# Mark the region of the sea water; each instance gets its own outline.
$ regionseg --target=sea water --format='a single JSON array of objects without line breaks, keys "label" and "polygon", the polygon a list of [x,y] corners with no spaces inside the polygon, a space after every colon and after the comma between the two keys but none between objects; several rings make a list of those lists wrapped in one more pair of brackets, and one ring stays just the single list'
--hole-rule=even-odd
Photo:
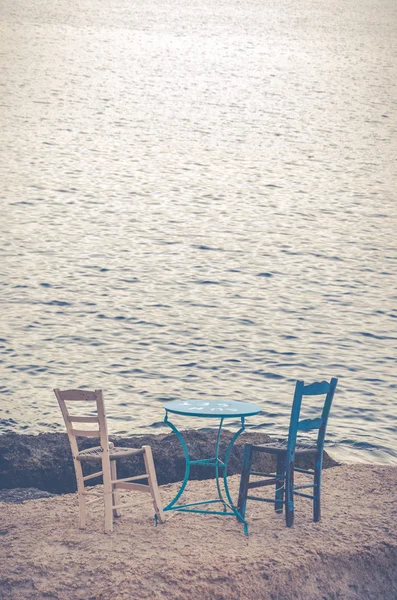
[{"label": "sea water", "polygon": [[[111,433],[127,434],[165,431],[163,403],[174,399],[232,399],[260,404],[263,413],[246,421],[267,433],[281,434],[287,428],[295,381],[340,378],[328,427],[329,448],[344,460],[397,463],[397,332],[396,247],[397,3],[393,0],[277,0],[201,0],[82,0],[77,4],[62,0],[2,0],[0,30],[1,380],[0,414],[2,431],[33,433],[65,430],[52,388],[104,388]],[[209,427],[215,422],[184,418],[178,422],[181,427]]]}]

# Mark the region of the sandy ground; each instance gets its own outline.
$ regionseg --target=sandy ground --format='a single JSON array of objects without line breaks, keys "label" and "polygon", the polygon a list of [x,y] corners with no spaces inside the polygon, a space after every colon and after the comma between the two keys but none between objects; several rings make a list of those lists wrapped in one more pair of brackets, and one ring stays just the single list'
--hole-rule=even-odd
[{"label": "sandy ground", "polygon": [[[109,600],[134,599],[204,600],[267,599],[272,600],[397,599],[397,467],[365,466],[339,466],[324,472],[323,491],[323,520],[316,524],[311,521],[311,501],[297,498],[295,526],[287,530],[282,516],[276,515],[271,504],[252,502],[248,505],[250,536],[245,536],[241,525],[232,517],[168,513],[169,520],[163,525],[154,528],[150,500],[141,494],[124,493],[125,499],[136,501],[136,507],[127,508],[121,518],[116,521],[114,534],[103,534],[103,513],[101,502],[90,507],[88,526],[84,532],[77,527],[77,499],[74,494],[28,501],[23,504],[1,503],[0,550],[0,598],[10,600],[52,598],[72,600]],[[191,482],[186,495],[187,501],[213,498],[214,481]],[[174,484],[160,488],[164,501],[173,497],[178,486]],[[239,477],[230,478],[231,489],[236,493]]]}]

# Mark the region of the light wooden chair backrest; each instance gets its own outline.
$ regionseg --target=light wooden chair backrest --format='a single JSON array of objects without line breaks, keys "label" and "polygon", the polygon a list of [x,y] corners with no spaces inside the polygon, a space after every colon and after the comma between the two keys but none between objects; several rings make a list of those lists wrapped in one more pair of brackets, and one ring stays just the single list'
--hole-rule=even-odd
[{"label": "light wooden chair backrest", "polygon": [[[74,459],[76,459],[79,452],[77,437],[92,437],[99,438],[105,457],[109,452],[108,434],[102,390],[89,391],[81,390],[68,390],[62,391],[56,388],[54,392],[57,398],[64,420]],[[67,402],[79,402],[90,403],[92,407],[95,403],[96,412],[96,416],[79,416],[70,414]],[[96,424],[99,426],[92,429],[75,427],[74,423],[79,424]]]}]

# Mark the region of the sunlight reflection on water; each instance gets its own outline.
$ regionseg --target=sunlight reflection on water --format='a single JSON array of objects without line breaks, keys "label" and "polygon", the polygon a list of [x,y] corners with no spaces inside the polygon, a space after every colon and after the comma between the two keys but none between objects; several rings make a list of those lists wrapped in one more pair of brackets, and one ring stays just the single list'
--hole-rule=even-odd
[{"label": "sunlight reflection on water", "polygon": [[[249,421],[278,434],[289,413],[295,380],[340,377],[329,428],[329,439],[342,459],[396,462],[396,264],[395,223],[396,72],[395,2],[368,0],[353,8],[340,0],[326,5],[307,0],[266,6],[258,2],[214,4],[117,2],[110,6],[82,0],[76,13],[65,0],[50,6],[45,0],[3,2],[0,39],[2,159],[1,176],[2,329],[0,343],[2,366],[0,421],[2,430],[34,433],[64,429],[51,389],[83,386],[105,390],[112,433],[162,431],[163,401],[191,398],[244,400],[262,405],[263,413]],[[185,419],[186,426],[203,426],[207,423]]]}]

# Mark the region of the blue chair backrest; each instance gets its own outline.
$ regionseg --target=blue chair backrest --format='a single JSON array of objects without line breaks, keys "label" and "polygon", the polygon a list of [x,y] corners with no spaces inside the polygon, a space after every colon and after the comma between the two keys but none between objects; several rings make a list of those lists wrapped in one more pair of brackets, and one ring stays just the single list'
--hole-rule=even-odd
[{"label": "blue chair backrest", "polygon": [[[309,385],[305,385],[303,381],[297,381],[296,384],[290,422],[287,450],[290,457],[293,457],[295,448],[298,431],[307,432],[313,430],[318,430],[317,443],[317,450],[322,450],[324,442],[328,419],[338,379],[332,378],[329,383],[325,381],[313,383]],[[315,418],[300,420],[300,415],[303,396],[326,396],[322,406],[321,415]]]}]

